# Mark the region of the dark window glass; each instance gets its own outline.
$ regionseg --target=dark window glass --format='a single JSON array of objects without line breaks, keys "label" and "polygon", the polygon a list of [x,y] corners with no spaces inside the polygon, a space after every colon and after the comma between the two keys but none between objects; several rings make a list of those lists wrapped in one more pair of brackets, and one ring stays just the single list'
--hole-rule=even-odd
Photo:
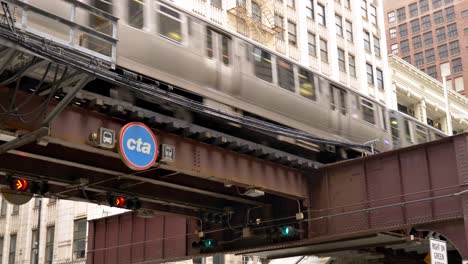
[{"label": "dark window glass", "polygon": [[3,260],[3,256],[4,242],[4,237],[2,237],[4,236],[0,237],[0,264],[4,262],[1,261]]},{"label": "dark window glass", "polygon": [[38,243],[37,238],[37,229],[33,230],[32,231],[31,248],[31,264],[36,264],[37,256],[38,251],[37,253],[38,248],[37,247]]},{"label": "dark window glass", "polygon": [[288,41],[290,45],[295,46],[297,45],[297,40],[296,25],[295,23],[288,21]]},{"label": "dark window glass", "polygon": [[19,212],[19,206],[17,205],[13,205],[12,214],[13,215],[20,213]]},{"label": "dark window glass", "polygon": [[457,37],[458,35],[456,23],[452,23],[454,24],[451,24],[447,26],[448,38],[450,38]]},{"label": "dark window glass", "polygon": [[10,234],[10,239],[9,256],[8,263],[11,264],[15,264],[16,247],[17,241],[17,236],[16,234],[12,234],[11,236]]},{"label": "dark window glass", "polygon": [[422,24],[423,31],[424,30],[431,28],[431,22],[430,15],[426,15],[421,18]]},{"label": "dark window glass", "polygon": [[448,49],[446,44],[444,44],[439,46],[438,45],[438,49],[439,57],[440,59],[447,58],[448,56]]},{"label": "dark window glass", "polygon": [[345,54],[344,50],[343,50],[339,48],[338,49],[338,56],[339,70],[345,72],[346,72],[346,65],[345,58]]},{"label": "dark window glass", "polygon": [[353,55],[349,54],[348,55],[348,64],[349,68],[350,76],[355,77],[356,77],[356,72],[355,57]]},{"label": "dark window glass", "polygon": [[409,23],[411,23],[411,29],[413,34],[416,33],[418,33],[420,30],[420,26],[419,19],[414,19],[416,20],[413,20]]},{"label": "dark window glass", "polygon": [[169,39],[180,43],[183,39],[182,34],[182,25],[180,15],[178,12],[166,7],[161,4],[159,11],[159,34]]},{"label": "dark window glass", "polygon": [[318,23],[324,26],[326,26],[325,9],[325,7],[323,5],[319,4],[317,6]]},{"label": "dark window glass", "polygon": [[127,12],[128,18],[128,24],[133,27],[141,29],[142,27],[143,29],[144,14],[143,9],[144,11],[144,6],[142,1],[128,0],[127,0],[128,4],[128,14]]},{"label": "dark window glass", "polygon": [[327,41],[323,39],[320,39],[320,44],[321,60],[324,62],[328,63],[328,50]]},{"label": "dark window glass", "polygon": [[278,82],[278,83],[280,87],[290,91],[294,91],[295,90],[294,77],[293,72],[293,68],[292,64],[277,57]]},{"label": "dark window glass", "polygon": [[430,31],[423,34],[424,41],[424,45],[427,46],[431,46],[433,44],[432,31]]},{"label": "dark window glass", "polygon": [[80,259],[85,257],[86,242],[87,228],[87,220],[85,219],[74,220],[74,225],[73,246],[73,259]]},{"label": "dark window glass", "polygon": [[398,23],[399,22],[404,22],[402,21],[406,20],[406,12],[404,7],[397,10]]},{"label": "dark window glass", "polygon": [[452,72],[455,73],[462,72],[463,70],[463,68],[461,58],[457,58],[459,59],[452,60]]},{"label": "dark window glass", "polygon": [[407,24],[406,23],[404,24],[399,25],[399,33],[401,38],[406,37],[408,34]]},{"label": "dark window glass", "polygon": [[433,14],[434,19],[434,23],[437,25],[443,23],[444,21],[443,17],[442,10],[438,11]]},{"label": "dark window glass", "polygon": [[254,47],[253,55],[254,65],[254,74],[259,78],[269,82],[272,82],[272,71],[271,56],[272,55],[267,52],[256,47]]},{"label": "dark window glass", "polygon": [[411,19],[412,18],[418,16],[418,10],[417,3],[413,3],[409,5],[409,10]]},{"label": "dark window glass", "polygon": [[212,30],[211,30],[207,28],[206,33],[207,34],[206,41],[206,47],[207,57],[209,58],[213,58],[213,34]]},{"label": "dark window glass", "polygon": [[307,17],[308,17],[312,19],[313,20],[315,19],[314,12],[314,5],[313,0],[306,0],[306,5],[307,13],[306,11]]},{"label": "dark window glass", "polygon": [[411,56],[405,56],[407,57],[403,57],[402,59],[411,64]]},{"label": "dark window glass", "polygon": [[409,53],[409,40],[404,40],[400,42],[400,46],[402,54],[405,54]]},{"label": "dark window glass", "polygon": [[412,142],[411,132],[409,122],[410,121],[405,119],[404,123],[405,127],[405,135],[406,139],[408,142]]},{"label": "dark window glass", "polygon": [[421,144],[427,142],[427,129],[419,125],[416,125],[416,140],[418,144]]},{"label": "dark window glass", "polygon": [[3,198],[2,197],[0,212],[0,217],[2,217],[6,216],[7,210],[7,205],[8,207],[6,200]]},{"label": "dark window glass", "polygon": [[384,89],[384,79],[382,70],[378,68],[376,68],[376,72],[377,86],[380,89]]},{"label": "dark window glass", "polygon": [[420,0],[419,4],[420,8],[420,10],[421,14],[422,14],[428,11],[429,9],[429,0]]},{"label": "dark window glass", "polygon": [[362,98],[361,99],[361,106],[363,117],[363,119],[367,122],[372,123],[370,124],[375,124],[374,109],[374,104],[371,102]]},{"label": "dark window glass", "polygon": [[300,95],[307,98],[315,101],[316,99],[316,89],[315,89],[313,73],[312,73],[301,68],[299,68],[299,89]]},{"label": "dark window glass", "polygon": [[430,50],[426,50],[425,53],[426,59],[426,63],[431,63],[435,61],[435,53],[434,49],[428,49]]},{"label": "dark window glass", "polygon": [[365,31],[364,32],[364,47],[366,51],[371,52],[370,40],[370,36],[369,32]]},{"label": "dark window glass", "polygon": [[253,19],[258,21],[262,21],[262,12],[261,8],[259,4],[253,1],[251,3],[252,13],[252,17]]},{"label": "dark window glass", "polygon": [[380,40],[376,37],[374,35],[374,51],[375,55],[379,57],[381,56],[380,45]]},{"label": "dark window glass", "polygon": [[316,39],[315,34],[308,32],[308,47],[309,55],[316,57]]},{"label": "dark window glass", "polygon": [[371,64],[367,63],[366,64],[367,80],[368,84],[374,85],[372,84],[374,84],[373,67]]},{"label": "dark window glass", "polygon": [[413,48],[414,49],[416,50],[421,48],[422,47],[421,36],[416,36],[412,38]]},{"label": "dark window glass", "polygon": [[225,65],[229,65],[230,64],[230,60],[229,43],[229,39],[227,36],[221,35],[221,47],[222,61]]},{"label": "dark window glass", "polygon": [[49,226],[48,228],[47,226],[46,237],[46,242],[45,259],[45,263],[48,264],[52,264],[53,258],[53,250],[55,231],[55,227],[53,226]]},{"label": "dark window glass", "polygon": [[445,8],[445,12],[446,20],[449,21],[454,20],[456,18],[455,9],[454,11],[454,6],[450,6],[452,7]]},{"label": "dark window glass", "polygon": [[392,137],[394,140],[394,142],[398,141],[400,137],[399,136],[399,128],[397,119],[393,117],[391,117],[390,120],[391,129]]},{"label": "dark window glass", "polygon": [[452,56],[456,55],[460,53],[459,41],[457,40],[458,41],[454,41],[449,43],[450,49],[450,53]]},{"label": "dark window glass", "polygon": [[437,70],[436,66],[430,66],[432,67],[428,67],[427,70],[427,74],[433,78],[436,79],[438,78],[437,71]]},{"label": "dark window glass", "polygon": [[442,42],[446,40],[446,37],[445,28],[443,27],[436,29],[436,34],[437,40],[438,42]]},{"label": "dark window glass", "polygon": [[343,32],[342,17],[336,14],[335,15],[336,30],[336,34],[339,36],[343,36]]},{"label": "dark window glass", "polygon": [[433,9],[435,9],[441,7],[441,0],[432,0],[432,5]]},{"label": "dark window glass", "polygon": [[424,64],[424,60],[423,53],[421,52],[414,54],[414,58],[415,66],[419,67],[420,66]]}]

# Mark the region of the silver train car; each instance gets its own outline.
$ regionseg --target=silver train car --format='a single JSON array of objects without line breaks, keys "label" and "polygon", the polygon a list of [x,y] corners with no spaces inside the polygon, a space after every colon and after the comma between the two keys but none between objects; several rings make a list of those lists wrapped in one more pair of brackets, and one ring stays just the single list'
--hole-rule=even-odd
[{"label": "silver train car", "polygon": [[[281,124],[304,131],[319,137],[361,144],[368,141],[377,140],[376,149],[383,151],[432,140],[445,135],[441,132],[421,123],[415,119],[395,111],[388,111],[384,105],[306,68],[275,52],[262,47],[241,35],[227,31],[200,17],[185,12],[165,1],[133,0],[88,0],[83,2],[100,9],[119,18],[118,27],[117,66],[160,81],[166,82],[202,97],[205,104],[215,108],[238,113],[250,113]],[[84,14],[76,21],[105,33],[109,33],[109,24],[105,19],[88,14]],[[29,0],[29,4],[67,17],[66,7],[59,4],[50,6],[50,0]],[[59,34],[60,29],[41,20],[31,20],[41,28]],[[84,40],[84,45],[100,47],[99,41]]]}]

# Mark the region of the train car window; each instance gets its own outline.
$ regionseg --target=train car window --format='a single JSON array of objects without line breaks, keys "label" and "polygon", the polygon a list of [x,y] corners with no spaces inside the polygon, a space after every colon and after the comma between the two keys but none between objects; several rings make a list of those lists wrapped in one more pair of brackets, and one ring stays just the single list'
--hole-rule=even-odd
[{"label": "train car window", "polygon": [[213,34],[212,30],[211,30],[207,28],[206,37],[206,47],[207,57],[209,58],[213,58]]},{"label": "train car window", "polygon": [[386,121],[387,121],[386,117],[386,113],[384,108],[382,107],[381,106],[382,121],[382,125],[384,130],[387,131],[387,125]]},{"label": "train car window", "polygon": [[330,100],[330,106],[332,110],[335,110],[336,108],[336,104],[335,99],[334,90],[332,86],[331,85],[329,90],[330,96],[329,95]]},{"label": "train car window", "polygon": [[312,73],[301,68],[299,68],[298,73],[299,85],[299,89],[300,95],[314,101],[316,100],[316,93],[314,83],[314,77]]},{"label": "train car window", "polygon": [[346,92],[343,90],[339,89],[340,101],[340,105],[341,113],[342,115],[346,115],[347,113],[347,109],[346,96]]},{"label": "train car window", "polygon": [[223,36],[222,34],[221,39],[221,48],[222,60],[225,65],[229,65],[230,61],[229,48],[229,39],[227,36]]},{"label": "train car window", "polygon": [[374,108],[374,104],[371,102],[361,98],[361,102],[363,118],[366,122],[368,122],[372,124],[375,124]]},{"label": "train car window", "polygon": [[405,119],[404,123],[405,129],[405,135],[406,139],[408,142],[412,142],[411,133],[410,127],[409,120]]},{"label": "train car window", "polygon": [[183,39],[182,34],[182,29],[181,14],[176,11],[165,6],[161,5],[160,6],[158,11],[159,15],[159,33],[160,35],[176,42],[181,43]]},{"label": "train car window", "polygon": [[266,81],[271,82],[272,82],[272,67],[271,56],[272,55],[267,52],[256,47],[254,47],[253,52],[254,68],[254,72],[257,77]]},{"label": "train car window", "polygon": [[416,125],[416,137],[417,143],[423,143],[427,142],[427,133],[426,128],[423,127],[419,125]]},{"label": "train car window", "polygon": [[144,3],[140,0],[127,0],[128,2],[128,14],[127,12],[128,20],[128,24],[133,27],[140,29],[144,28],[143,27],[144,16],[143,12],[144,8]]},{"label": "train car window", "polygon": [[[108,35],[112,35],[112,23],[107,19],[94,14],[90,13],[89,17],[90,21],[90,27],[98,31]],[[92,0],[91,5],[98,9],[99,9],[110,14],[112,14],[112,0]]]},{"label": "train car window", "polygon": [[397,119],[395,117],[391,117],[390,120],[391,130],[392,138],[395,140],[399,140],[399,127]]},{"label": "train car window", "polygon": [[292,64],[285,61],[279,58],[277,58],[277,63],[278,79],[278,83],[280,87],[290,91],[294,91],[295,90],[294,77],[293,68]]}]

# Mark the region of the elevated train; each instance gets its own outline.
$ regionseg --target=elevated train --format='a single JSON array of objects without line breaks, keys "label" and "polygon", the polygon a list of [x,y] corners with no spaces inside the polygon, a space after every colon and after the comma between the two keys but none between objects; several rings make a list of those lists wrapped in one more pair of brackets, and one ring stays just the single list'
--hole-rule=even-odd
[{"label": "elevated train", "polygon": [[[376,148],[383,151],[429,141],[444,137],[444,133],[397,111],[387,109],[384,105],[324,76],[296,63],[284,56],[261,46],[239,34],[227,31],[203,18],[186,12],[165,1],[135,0],[82,0],[87,3],[119,18],[118,26],[117,67],[130,70],[147,77],[169,83],[201,97],[204,103],[210,106],[243,114],[248,113],[324,138],[356,143],[378,140]],[[50,5],[50,0],[29,0],[28,3],[64,17],[68,15],[67,7],[58,2],[54,5]],[[82,18],[84,23],[107,34],[106,20],[85,13]],[[31,19],[32,23],[36,23],[45,30],[55,30],[53,25],[44,25],[45,21]]]}]

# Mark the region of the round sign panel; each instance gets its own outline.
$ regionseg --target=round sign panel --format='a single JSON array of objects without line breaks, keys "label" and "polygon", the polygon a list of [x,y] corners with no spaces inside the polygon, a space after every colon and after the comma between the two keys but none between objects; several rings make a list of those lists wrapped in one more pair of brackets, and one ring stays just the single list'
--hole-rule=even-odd
[{"label": "round sign panel", "polygon": [[124,161],[127,166],[134,170],[145,170],[151,167],[155,162],[158,155],[159,147],[158,142],[155,136],[152,132],[151,129],[142,123],[136,122],[126,124],[121,130],[119,137],[119,152],[123,161]]}]

